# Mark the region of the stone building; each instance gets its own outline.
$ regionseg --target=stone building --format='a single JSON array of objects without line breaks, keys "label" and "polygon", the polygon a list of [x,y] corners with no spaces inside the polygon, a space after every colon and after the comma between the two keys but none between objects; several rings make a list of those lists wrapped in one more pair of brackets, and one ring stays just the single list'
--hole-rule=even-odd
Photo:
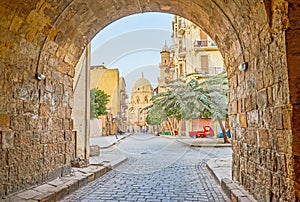
[{"label": "stone building", "polygon": [[121,77],[119,80],[120,105],[120,111],[117,117],[118,117],[117,121],[119,133],[120,132],[122,133],[127,131],[127,113],[128,107],[127,102],[128,96],[126,92],[126,85],[124,77]]},{"label": "stone building", "polygon": [[160,53],[161,57],[161,60],[159,65],[160,71],[160,75],[158,81],[158,82],[157,92],[161,92],[165,89],[161,88],[161,87],[173,80],[174,80],[174,66],[173,59],[171,51],[167,45],[166,42]]},{"label": "stone building", "polygon": [[[219,73],[223,71],[223,59],[221,54],[215,42],[211,39],[209,35],[204,32],[201,28],[192,22],[182,17],[178,16],[174,16],[174,19],[172,23],[173,55],[174,71],[174,75],[173,79],[184,77],[188,74],[197,72],[202,74],[209,75],[214,75]],[[199,131],[203,130],[203,126],[207,125],[212,127],[217,134],[218,124],[213,122],[211,119],[193,119],[186,122],[182,127],[182,134],[186,133],[186,134],[190,131]]]},{"label": "stone building", "polygon": [[[232,168],[233,180],[239,183],[259,201],[300,201],[300,134],[300,93],[299,89],[300,77],[299,65],[300,37],[300,21],[299,16],[300,4],[298,0],[202,0],[184,1],[173,0],[139,1],[113,1],[109,0],[97,1],[48,1],[0,0],[0,162],[0,197],[4,196],[70,173],[70,162],[75,156],[74,124],[71,116],[73,107],[73,85],[76,65],[87,45],[99,31],[117,19],[136,13],[151,12],[166,12],[182,16],[204,29],[218,46],[224,61],[224,66],[229,76],[229,119],[232,136],[233,159]],[[247,67],[244,72],[239,69],[240,64]]]},{"label": "stone building", "polygon": [[142,76],[141,78],[140,78],[136,81],[131,93],[131,98],[129,103],[128,104],[128,130],[131,132],[140,132],[144,131],[153,132],[152,127],[147,125],[146,120],[147,113],[146,110],[142,111],[142,109],[150,105],[151,103],[150,99],[153,97],[153,89],[150,83],[147,79]]},{"label": "stone building", "polygon": [[209,75],[217,74],[223,71],[223,59],[221,54],[216,44],[200,27],[188,20],[182,17],[178,16],[174,16],[174,19],[172,23],[172,35],[174,52],[173,57],[175,68],[174,79],[187,75],[186,74],[197,72],[204,74],[211,74]]}]

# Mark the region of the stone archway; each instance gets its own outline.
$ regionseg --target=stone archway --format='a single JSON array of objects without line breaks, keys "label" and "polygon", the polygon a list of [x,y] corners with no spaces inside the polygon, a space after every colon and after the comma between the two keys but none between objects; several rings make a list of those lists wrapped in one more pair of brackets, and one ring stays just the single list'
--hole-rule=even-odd
[{"label": "stone archway", "polygon": [[[0,79],[0,128],[1,134],[0,163],[0,196],[28,187],[67,173],[70,167],[70,161],[74,156],[74,150],[71,114],[72,104],[72,78],[74,74],[74,68],[84,48],[97,32],[110,23],[122,17],[136,13],[152,11],[173,13],[189,19],[204,29],[218,45],[225,61],[230,80],[229,110],[233,139],[233,178],[239,182],[258,199],[266,201],[274,199],[297,200],[300,195],[299,188],[299,134],[299,91],[297,87],[299,83],[299,22],[297,15],[299,4],[296,0],[209,0],[205,1],[191,0],[163,0],[151,1],[147,0],[97,1],[69,0],[65,1],[51,0],[12,1],[2,0],[0,4]],[[248,62],[248,69],[244,72],[238,71],[237,66],[244,62]],[[43,82],[35,79],[35,73],[42,73],[47,77]]]}]

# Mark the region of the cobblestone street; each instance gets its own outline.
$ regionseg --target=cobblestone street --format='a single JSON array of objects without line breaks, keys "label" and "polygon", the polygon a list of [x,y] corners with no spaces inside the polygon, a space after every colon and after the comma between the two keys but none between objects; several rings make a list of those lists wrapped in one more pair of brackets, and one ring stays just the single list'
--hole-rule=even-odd
[{"label": "cobblestone street", "polygon": [[70,195],[66,197],[63,201],[230,201],[221,190],[220,186],[215,183],[204,164],[211,158],[231,155],[231,148],[191,148],[180,143],[173,139],[139,134],[130,136],[117,145],[109,149],[101,150],[102,153],[111,154],[119,154],[127,156],[128,160],[110,172]]}]

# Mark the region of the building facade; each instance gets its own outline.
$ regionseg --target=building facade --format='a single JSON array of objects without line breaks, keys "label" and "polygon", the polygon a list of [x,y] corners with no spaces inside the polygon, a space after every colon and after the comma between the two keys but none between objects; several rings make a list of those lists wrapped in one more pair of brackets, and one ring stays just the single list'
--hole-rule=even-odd
[{"label": "building facade", "polygon": [[117,69],[107,69],[106,67],[102,66],[93,66],[92,68],[91,66],[90,77],[90,89],[94,89],[95,88],[104,91],[108,96],[109,94],[109,101],[106,106],[107,110],[107,115],[101,116],[100,118],[102,121],[102,134],[105,135],[113,135],[117,133],[118,131],[118,127],[117,122],[118,124],[119,117],[121,110],[120,97],[120,87],[119,83],[120,79],[119,74],[119,70]]},{"label": "building facade", "polygon": [[211,74],[209,75],[217,74],[223,71],[223,59],[221,54],[218,48],[213,40],[199,27],[190,21],[184,18],[179,16],[175,16],[172,24],[173,54],[174,52],[173,58],[175,67],[175,71],[174,78],[178,78],[183,77],[190,73],[197,72],[204,74]]},{"label": "building facade", "polygon": [[130,102],[128,104],[128,130],[131,132],[153,132],[152,127],[147,125],[146,121],[147,113],[144,109],[142,112],[142,108],[143,109],[151,104],[150,100],[153,96],[153,88],[148,80],[142,76],[142,77],[137,80],[132,90]]},{"label": "building facade", "polygon": [[160,51],[161,58],[160,65],[159,63],[160,72],[160,76],[158,80],[158,86],[156,90],[157,92],[161,92],[165,90],[165,89],[161,87],[163,86],[174,79],[175,66],[174,65],[172,54],[171,50],[169,48],[165,42],[165,45],[163,47],[161,53]]},{"label": "building facade", "polygon": [[124,77],[121,77],[119,80],[119,85],[120,103],[120,111],[117,117],[118,117],[117,122],[119,132],[122,133],[127,131],[127,112],[128,108],[126,100],[128,99],[128,96],[126,92],[126,83]]},{"label": "building facade", "polygon": [[[190,74],[195,72],[206,75],[214,75],[223,72],[223,59],[221,54],[218,48],[213,40],[199,27],[190,21],[182,17],[178,16],[174,16],[174,19],[172,23],[172,34],[173,44],[171,50],[165,47],[163,49],[161,53],[162,63],[166,61],[173,63],[168,66],[172,66],[173,79],[183,78]],[[213,127],[216,134],[218,130],[217,124],[213,123],[211,119],[194,119],[189,121],[182,125],[181,130],[182,128],[181,134],[185,134],[187,135],[189,131],[196,131],[203,130],[203,126],[209,125]],[[168,82],[169,79],[165,79],[166,77],[163,71],[161,71],[161,80]],[[166,59],[169,55],[170,59]],[[161,84],[165,84],[162,81]]]}]

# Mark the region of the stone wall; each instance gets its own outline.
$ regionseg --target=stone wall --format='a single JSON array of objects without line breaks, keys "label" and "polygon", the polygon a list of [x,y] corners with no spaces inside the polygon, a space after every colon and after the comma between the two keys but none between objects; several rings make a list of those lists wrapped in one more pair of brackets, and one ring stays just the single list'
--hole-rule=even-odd
[{"label": "stone wall", "polygon": [[[47,40],[47,36],[51,37],[51,21],[49,17],[44,15],[44,8],[42,4],[34,4],[38,1],[17,1],[13,2],[1,1],[0,8],[0,97],[0,198],[5,195],[43,182],[67,174],[70,169],[70,161],[74,156],[74,144],[73,123],[71,116],[73,97],[72,77],[73,73],[68,71],[67,56],[64,61],[61,65],[59,60],[61,48],[54,41]],[[39,81],[34,77],[37,71],[45,75],[47,79]],[[43,46],[47,46],[47,51],[42,53]]]},{"label": "stone wall", "polygon": [[299,89],[300,83],[300,45],[300,18],[299,14],[300,2],[295,0],[290,0],[288,7],[289,28],[285,34],[287,50],[286,49],[287,56],[288,76],[289,80],[290,98],[290,102],[292,106],[292,111],[290,111],[290,114],[284,114],[287,116],[292,114],[291,126],[292,124],[292,153],[290,157],[293,165],[294,169],[291,173],[294,181],[294,185],[297,197],[300,198],[300,136],[300,87]]},{"label": "stone wall", "polygon": [[[144,1],[127,0],[117,1],[113,0],[97,1],[70,0],[62,1],[38,0],[25,1],[17,0],[1,0],[0,5],[0,156],[0,196],[28,187],[67,173],[75,150],[74,145],[73,122],[71,118],[71,112],[73,104],[73,79],[75,66],[85,47],[96,33],[110,23],[120,18],[131,14],[150,11],[156,11],[174,13],[190,20],[203,28],[217,44],[223,57],[230,79],[229,107],[231,130],[233,134],[233,178],[239,182],[260,201],[299,201],[299,137],[299,91],[297,87],[299,83],[299,19],[300,6],[297,0],[214,0],[200,1],[172,0]],[[241,72],[236,68],[243,62],[248,62],[249,66],[245,72]],[[45,81],[37,81],[34,76],[37,72],[45,74]]]},{"label": "stone wall", "polygon": [[288,3],[284,1],[273,1],[271,7],[271,19],[261,16],[257,16],[256,23],[264,25],[262,30],[254,30],[250,24],[241,30],[246,54],[246,61],[250,63],[248,68],[245,72],[233,71],[230,75],[230,88],[235,90],[231,91],[229,99],[230,103],[230,120],[233,136],[233,179],[241,183],[254,197],[260,201],[298,201],[299,199],[294,194],[295,187],[293,180],[294,166],[292,154],[293,146],[292,148],[293,135],[291,128],[291,115],[293,108],[289,99],[289,87],[288,72],[286,60],[286,50],[285,31],[289,25],[287,16],[288,10]]}]

